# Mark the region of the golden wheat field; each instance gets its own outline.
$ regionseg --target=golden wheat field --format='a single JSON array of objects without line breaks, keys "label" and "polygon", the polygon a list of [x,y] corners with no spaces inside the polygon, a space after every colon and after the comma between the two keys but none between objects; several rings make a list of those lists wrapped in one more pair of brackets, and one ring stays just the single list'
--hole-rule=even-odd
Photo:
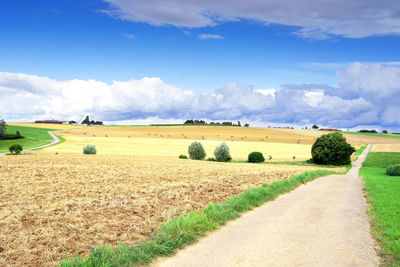
[{"label": "golden wheat field", "polygon": [[120,241],[130,244],[141,241],[150,236],[153,229],[162,223],[185,212],[201,209],[210,203],[222,202],[244,190],[290,177],[292,175],[316,168],[308,167],[281,165],[225,163],[176,159],[164,157],[144,157],[128,155],[97,155],[41,153],[33,152],[38,154],[15,156],[4,156],[0,158],[0,266],[49,266],[57,263],[60,259],[77,254],[86,255],[91,247],[105,245],[114,246]]},{"label": "golden wheat field", "polygon": [[315,141],[315,137],[297,135],[280,131],[275,129],[257,128],[208,126],[155,126],[151,127],[90,127],[75,129],[69,129],[57,132],[57,134],[63,136],[67,141],[57,146],[46,149],[46,151],[57,152],[70,152],[81,153],[83,147],[87,144],[92,144],[96,145],[99,154],[120,154],[149,155],[177,157],[181,154],[187,154],[188,146],[194,141],[200,141],[205,148],[208,157],[214,157],[213,153],[216,146],[218,146],[221,142],[225,142],[229,145],[233,159],[238,160],[246,159],[249,153],[255,151],[260,151],[267,157],[271,156],[273,161],[280,160],[303,160],[311,158],[311,144]]},{"label": "golden wheat field", "polygon": [[400,144],[376,144],[372,146],[371,152],[400,152]]},{"label": "golden wheat field", "polygon": [[268,128],[248,127],[216,126],[161,126],[127,127],[113,127],[95,126],[58,132],[61,135],[69,135],[87,137],[112,137],[135,138],[187,139],[192,140],[242,141],[247,142],[285,143],[292,144],[306,144],[310,145],[314,143],[316,137],[310,136],[302,135],[289,131],[283,131],[279,129]]},{"label": "golden wheat field", "polygon": [[[87,144],[95,144],[99,154],[119,154],[148,155],[177,157],[181,154],[188,154],[188,146],[194,141],[200,141],[203,145],[206,151],[208,157],[214,157],[214,148],[224,141],[208,140],[172,139],[152,138],[132,138],[110,137],[88,137],[62,135],[67,140],[59,145],[47,148],[43,151],[60,152],[69,152],[82,153],[82,148]],[[311,145],[298,144],[278,143],[233,141],[226,141],[230,148],[231,154],[234,160],[246,159],[249,153],[255,151],[261,151],[267,158],[270,154],[273,160],[293,160],[294,155],[299,161],[311,158]]]},{"label": "golden wheat field", "polygon": [[[354,146],[359,146],[362,144],[400,144],[400,139],[398,138],[392,138],[376,136],[361,135],[355,134],[351,134],[344,132],[342,132],[343,135],[349,143],[350,143]],[[307,136],[316,138],[324,134],[328,134],[331,133],[326,131],[304,130],[299,130],[297,129],[293,130],[283,129],[279,129],[280,131],[285,132],[289,132],[296,135],[301,136]]]},{"label": "golden wheat field", "polygon": [[59,124],[41,123],[27,123],[21,122],[23,123],[7,123],[8,125],[15,126],[33,127],[38,128],[58,129],[60,130],[71,129],[75,129],[83,127],[84,126],[75,125],[63,124]]}]

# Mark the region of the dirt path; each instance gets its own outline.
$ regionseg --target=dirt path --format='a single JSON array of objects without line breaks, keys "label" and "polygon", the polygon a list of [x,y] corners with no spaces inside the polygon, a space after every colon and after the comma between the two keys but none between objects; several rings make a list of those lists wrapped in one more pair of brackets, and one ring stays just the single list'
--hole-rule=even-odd
[{"label": "dirt path", "polygon": [[[47,132],[51,135],[51,136],[53,139],[51,142],[45,145],[40,146],[33,148],[25,149],[22,151],[29,151],[38,149],[47,147],[55,144],[60,142],[59,138],[50,131]],[[0,156],[5,155],[9,152],[5,152],[7,153],[0,153]]]},{"label": "dirt path", "polygon": [[353,163],[353,167],[346,176],[332,175],[321,178],[302,186],[290,193],[283,195],[276,200],[247,213],[239,219],[212,233],[195,244],[179,252],[176,256],[160,259],[154,262],[153,266],[346,266],[350,265],[359,266],[377,266],[379,261],[369,229],[369,223],[366,214],[366,204],[363,196],[361,180],[358,174],[360,166],[371,147],[370,144],[359,159]]}]

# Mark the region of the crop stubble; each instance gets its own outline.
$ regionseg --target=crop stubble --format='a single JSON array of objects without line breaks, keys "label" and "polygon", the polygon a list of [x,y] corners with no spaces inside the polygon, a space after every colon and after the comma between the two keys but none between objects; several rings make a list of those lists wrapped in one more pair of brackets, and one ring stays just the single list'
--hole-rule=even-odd
[{"label": "crop stubble", "polygon": [[115,246],[120,240],[129,245],[142,241],[150,236],[154,228],[179,214],[204,208],[209,203],[222,202],[246,189],[288,178],[294,174],[315,168],[311,167],[223,163],[173,159],[162,157],[143,157],[124,155],[104,155],[52,154],[40,153],[35,155],[7,156],[0,158],[0,266],[49,266],[57,263],[60,259],[77,254],[86,255],[91,247],[106,245]]}]

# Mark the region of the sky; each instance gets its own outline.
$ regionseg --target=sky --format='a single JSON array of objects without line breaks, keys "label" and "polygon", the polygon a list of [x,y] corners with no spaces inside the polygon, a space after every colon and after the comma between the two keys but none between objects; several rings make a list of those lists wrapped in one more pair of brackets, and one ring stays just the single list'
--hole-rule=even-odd
[{"label": "sky", "polygon": [[102,120],[110,124],[178,123],[188,119],[204,119],[210,121],[238,120],[259,126],[274,125],[290,125],[301,127],[317,124],[326,127],[353,129],[370,128],[400,131],[400,17],[400,0],[342,0],[330,1],[308,0],[202,0],[39,0],[35,1],[3,0],[0,4],[0,117],[8,121],[33,121],[39,119],[82,120],[88,113],[94,120]]}]

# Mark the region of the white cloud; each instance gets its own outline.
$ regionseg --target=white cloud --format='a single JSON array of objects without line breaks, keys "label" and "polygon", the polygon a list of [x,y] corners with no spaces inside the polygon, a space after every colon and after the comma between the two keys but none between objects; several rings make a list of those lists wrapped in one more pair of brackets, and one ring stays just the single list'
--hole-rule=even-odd
[{"label": "white cloud", "polygon": [[400,128],[399,112],[400,84],[400,68],[375,64],[363,64],[355,62],[337,73],[341,81],[337,87],[316,84],[284,85],[278,89],[257,89],[250,85],[231,83],[211,92],[203,92],[184,90],[164,82],[160,78],[148,77],[126,81],[114,81],[110,84],[93,80],[75,80],[59,81],[39,76],[15,73],[0,73],[0,117],[10,121],[32,121],[38,119],[67,119],[81,120],[85,114],[95,115],[94,119],[112,122],[124,122],[150,123],[183,121],[188,118],[214,120],[237,120],[269,124],[278,123],[300,125],[307,122],[339,128],[350,128],[360,125],[380,125],[385,128]]},{"label": "white cloud", "polygon": [[137,38],[134,34],[126,33],[121,33],[122,36],[132,40],[136,40]]},{"label": "white cloud", "polygon": [[385,0],[381,1],[371,0],[341,0],[331,1],[309,0],[294,1],[290,0],[249,0],[245,1],[239,0],[171,0],[167,1],[161,0],[102,0],[110,4],[110,8],[102,11],[117,18],[138,22],[143,22],[158,26],[163,25],[170,25],[193,28],[212,26],[225,22],[246,19],[255,20],[267,25],[274,23],[300,27],[294,34],[313,39],[325,39],[332,35],[338,35],[353,38],[357,38],[378,35],[395,35],[400,34],[400,6],[397,0]]},{"label": "white cloud", "polygon": [[198,38],[202,40],[209,39],[224,39],[224,37],[220,35],[214,34],[200,34],[199,33]]}]

